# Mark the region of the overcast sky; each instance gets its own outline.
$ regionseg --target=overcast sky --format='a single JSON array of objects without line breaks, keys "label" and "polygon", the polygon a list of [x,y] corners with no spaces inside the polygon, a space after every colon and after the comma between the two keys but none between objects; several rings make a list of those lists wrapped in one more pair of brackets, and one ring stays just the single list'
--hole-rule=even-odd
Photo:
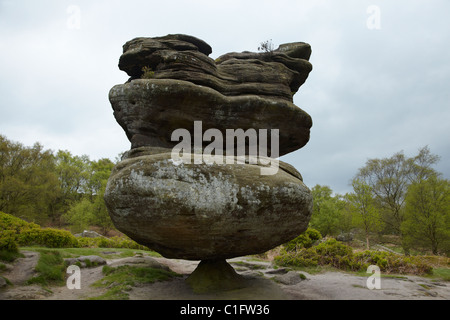
[{"label": "overcast sky", "polygon": [[209,43],[213,48],[212,59],[228,52],[256,51],[261,42],[271,39],[276,48],[281,43],[302,41],[310,43],[313,50],[311,60],[314,70],[293,101],[312,116],[314,124],[309,145],[282,158],[296,167],[302,174],[307,185],[327,185],[340,194],[350,191],[349,181],[368,159],[388,157],[403,150],[406,156],[415,156],[419,148],[428,145],[432,153],[442,156],[437,168],[446,178],[450,178],[450,19],[450,0],[334,0],[220,1],[204,0],[182,1],[140,1],[136,0],[72,1],[0,0],[0,134],[29,146],[39,141],[46,149],[71,151],[75,155],[88,154],[91,159],[108,158],[114,160],[119,153],[128,150],[130,145],[123,131],[114,119],[108,96],[110,88],[127,80],[128,76],[117,67],[123,43],[139,36],[161,36],[172,33],[182,33],[195,36]]}]

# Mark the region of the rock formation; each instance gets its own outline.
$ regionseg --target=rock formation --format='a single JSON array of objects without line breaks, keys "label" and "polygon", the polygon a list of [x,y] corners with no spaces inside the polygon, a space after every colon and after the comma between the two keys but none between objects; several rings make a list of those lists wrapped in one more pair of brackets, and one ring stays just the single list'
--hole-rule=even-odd
[{"label": "rock formation", "polygon": [[[264,252],[294,238],[306,230],[312,210],[312,199],[310,191],[303,183],[300,173],[290,165],[273,159],[302,148],[308,142],[312,125],[311,117],[293,103],[293,96],[306,80],[313,67],[308,61],[311,54],[310,45],[301,42],[282,45],[276,50],[260,53],[228,53],[214,60],[209,57],[212,51],[210,46],[202,40],[186,35],[170,35],[163,37],[133,39],[124,45],[118,67],[130,76],[127,83],[112,87],[109,97],[117,122],[121,125],[131,143],[131,148],[113,170],[106,189],[105,200],[112,219],[117,228],[139,243],[143,244],[169,258],[223,262],[227,258]],[[257,148],[251,149],[255,142],[249,137],[245,141],[245,160],[239,157],[237,145],[217,138],[219,133],[226,137],[231,129],[258,134]],[[179,129],[194,137],[183,150],[183,161],[174,158],[174,149],[181,142],[172,135]],[[203,153],[214,141],[213,156],[221,161],[207,162]],[[277,169],[271,174],[261,174],[261,169],[275,163]],[[260,149],[264,131],[270,143]],[[205,133],[211,128],[215,139]],[[201,123],[200,138],[197,126]]]}]

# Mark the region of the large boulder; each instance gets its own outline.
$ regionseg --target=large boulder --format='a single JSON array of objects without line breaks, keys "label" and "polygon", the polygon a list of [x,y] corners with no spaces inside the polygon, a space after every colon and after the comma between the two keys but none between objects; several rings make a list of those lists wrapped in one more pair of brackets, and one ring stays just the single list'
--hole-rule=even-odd
[{"label": "large boulder", "polygon": [[134,240],[155,250],[168,258],[178,258],[194,260],[224,259],[256,253],[261,253],[290,240],[306,230],[312,210],[312,199],[310,191],[303,183],[299,174],[291,167],[280,162],[280,168],[275,175],[260,176],[260,166],[248,164],[204,164],[174,163],[169,152],[136,156],[124,160],[115,167],[109,180],[105,194],[105,200],[112,219],[119,230],[125,233]]},{"label": "large boulder", "polygon": [[309,142],[312,119],[307,113],[289,101],[283,100],[273,100],[256,96],[226,96],[213,89],[188,82],[179,80],[139,79],[126,84],[114,86],[110,91],[109,98],[113,107],[115,117],[126,133],[134,148],[145,146],[172,148],[178,143],[171,141],[172,134],[176,129],[185,128],[194,136],[194,121],[201,121],[204,132],[211,128],[220,130],[224,137],[226,129],[264,129],[268,130],[279,129],[279,156],[284,155],[301,148]]},{"label": "large boulder", "polygon": [[170,258],[202,260],[198,272],[193,274],[189,282],[196,284],[215,279],[218,274],[228,273],[220,278],[227,283],[234,278],[236,287],[240,283],[231,268],[226,265],[225,259],[264,252],[293,239],[306,230],[312,211],[312,195],[297,169],[276,159],[301,148],[309,142],[312,119],[307,113],[293,103],[293,96],[308,77],[313,67],[309,62],[312,47],[302,42],[283,44],[278,49],[259,52],[228,53],[214,60],[208,56],[213,51],[205,41],[188,35],[176,34],[162,37],[136,38],[126,43],[118,66],[131,77],[125,84],[116,85],[110,90],[109,97],[117,121],[124,130],[131,143],[131,148],[113,170],[105,191],[105,202],[115,226],[134,240]]}]

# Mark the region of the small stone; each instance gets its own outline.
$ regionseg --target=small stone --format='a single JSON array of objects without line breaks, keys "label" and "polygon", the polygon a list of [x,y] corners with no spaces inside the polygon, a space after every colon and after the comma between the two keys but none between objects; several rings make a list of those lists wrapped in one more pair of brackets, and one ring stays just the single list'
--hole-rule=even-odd
[{"label": "small stone", "polygon": [[106,264],[106,260],[101,257],[93,255],[89,256],[82,256],[75,258],[68,258],[64,259],[67,266],[68,265],[76,265],[78,264],[83,268],[89,265],[90,266],[95,266],[104,265]]},{"label": "small stone", "polygon": [[3,277],[0,276],[0,288],[7,286],[7,282],[6,281]]},{"label": "small stone", "polygon": [[305,276],[302,274],[300,274],[294,271],[290,271],[285,274],[276,276],[272,279],[275,280],[277,282],[287,285],[294,285],[304,280]]}]

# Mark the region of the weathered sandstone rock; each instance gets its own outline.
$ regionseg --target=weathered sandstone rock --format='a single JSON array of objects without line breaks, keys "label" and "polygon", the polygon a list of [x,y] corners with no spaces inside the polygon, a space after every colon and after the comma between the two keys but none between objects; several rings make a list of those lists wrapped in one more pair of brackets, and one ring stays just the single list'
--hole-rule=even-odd
[{"label": "weathered sandstone rock", "polygon": [[293,102],[293,96],[305,81],[312,70],[312,66],[308,61],[311,54],[311,48],[308,44],[300,42],[281,45],[278,49],[272,52],[256,53],[247,52],[239,53],[231,53],[221,56],[215,61],[208,56],[211,52],[211,47],[201,40],[194,37],[183,35],[170,35],[165,37],[147,38],[136,38],[126,43],[123,48],[123,53],[119,62],[119,68],[131,76],[130,81],[142,77],[144,66],[153,70],[155,79],[173,79],[186,81],[211,88],[227,96],[256,95],[277,100],[281,99]]},{"label": "weathered sandstone rock", "polygon": [[193,136],[194,121],[202,121],[204,130],[212,128],[218,129],[225,135],[225,129],[280,129],[279,152],[281,156],[303,147],[309,141],[312,119],[306,112],[287,100],[273,100],[256,96],[226,96],[213,89],[197,85],[187,81],[176,80],[140,79],[126,84],[114,86],[111,90],[109,96],[117,120],[124,130],[132,144],[132,148],[147,146],[172,148],[178,143],[170,141],[173,131],[179,128],[187,128]]},{"label": "weathered sandstone rock", "polygon": [[136,241],[149,247],[169,258],[178,258],[196,260],[225,259],[244,255],[264,252],[295,237],[306,229],[312,210],[312,198],[309,190],[303,183],[299,174],[291,167],[282,165],[277,174],[270,176],[260,176],[259,166],[246,164],[216,165],[174,164],[170,152],[129,158],[119,163],[113,171],[106,189],[105,200],[111,216],[117,228]]},{"label": "weathered sandstone rock", "polygon": [[[127,83],[115,86],[110,90],[109,97],[117,121],[124,130],[131,143],[131,148],[113,170],[105,192],[105,202],[115,226],[134,240],[153,249],[166,257],[203,261],[187,282],[201,290],[210,286],[212,280],[222,289],[224,283],[234,283],[231,287],[239,286],[241,282],[225,259],[264,252],[294,238],[306,230],[312,211],[312,198],[310,190],[303,183],[300,173],[289,164],[272,159],[302,148],[309,142],[312,119],[306,112],[293,104],[293,96],[307,79],[312,67],[309,61],[312,49],[308,44],[300,42],[284,44],[275,50],[261,53],[247,52],[226,54],[213,61],[209,56],[213,49],[204,41],[191,36],[178,34],[151,38],[135,38],[124,45],[118,67],[130,76]],[[250,147],[258,143],[258,163],[251,162],[255,153],[245,151],[247,162],[239,163],[234,156],[224,157],[233,146],[229,146],[215,135],[214,149],[221,159],[234,160],[230,163],[184,161],[196,159],[212,140],[195,138],[199,130],[201,135],[210,129],[221,137],[234,130],[259,133],[258,139],[241,139]],[[176,158],[172,153],[179,142],[171,136],[179,129],[194,137],[188,144],[188,151],[183,147],[183,162]],[[263,134],[269,139],[269,131],[277,144],[260,149]],[[266,175],[262,173],[273,160],[276,164],[274,174]]]}]

